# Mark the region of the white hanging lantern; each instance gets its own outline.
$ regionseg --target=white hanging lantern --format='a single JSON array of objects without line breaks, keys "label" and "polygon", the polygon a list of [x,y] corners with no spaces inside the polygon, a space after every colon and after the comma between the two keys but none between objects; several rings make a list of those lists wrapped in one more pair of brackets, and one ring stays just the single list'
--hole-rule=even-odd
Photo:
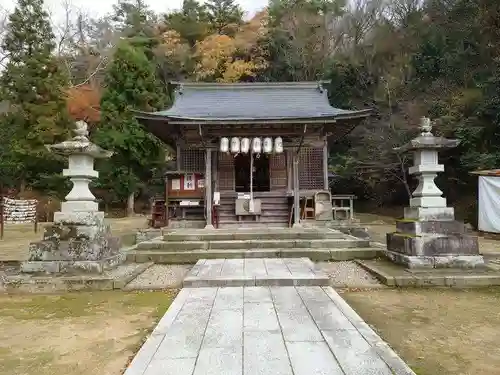
[{"label": "white hanging lantern", "polygon": [[245,154],[249,152],[250,146],[250,142],[249,138],[242,138],[240,144],[240,151]]},{"label": "white hanging lantern", "polygon": [[240,139],[237,137],[233,137],[231,140],[231,153],[238,154],[240,151]]},{"label": "white hanging lantern", "polygon": [[273,150],[273,142],[271,138],[267,137],[263,139],[263,149],[264,153],[268,154],[272,152]]},{"label": "white hanging lantern", "polygon": [[252,145],[252,151],[257,154],[261,153],[262,149],[262,143],[261,139],[257,137],[258,138],[253,138]]},{"label": "white hanging lantern", "polygon": [[274,141],[274,149],[275,153],[283,153],[283,141],[281,137],[276,137]]},{"label": "white hanging lantern", "polygon": [[224,153],[227,153],[229,150],[229,139],[225,137],[224,137],[220,139],[220,151]]}]

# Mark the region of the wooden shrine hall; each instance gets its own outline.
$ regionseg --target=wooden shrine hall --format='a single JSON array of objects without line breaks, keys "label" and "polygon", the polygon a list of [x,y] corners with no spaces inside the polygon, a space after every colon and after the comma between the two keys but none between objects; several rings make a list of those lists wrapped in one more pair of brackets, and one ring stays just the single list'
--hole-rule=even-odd
[{"label": "wooden shrine hall", "polygon": [[173,83],[175,99],[171,109],[152,113],[135,112],[136,118],[149,132],[176,150],[176,169],[166,173],[165,211],[162,226],[219,228],[248,227],[259,225],[270,227],[300,226],[302,220],[331,220],[331,199],[328,182],[328,146],[348,133],[372,112],[368,109],[352,111],[330,107],[326,89],[319,82],[298,82],[294,83],[238,83],[234,84],[190,83]]}]

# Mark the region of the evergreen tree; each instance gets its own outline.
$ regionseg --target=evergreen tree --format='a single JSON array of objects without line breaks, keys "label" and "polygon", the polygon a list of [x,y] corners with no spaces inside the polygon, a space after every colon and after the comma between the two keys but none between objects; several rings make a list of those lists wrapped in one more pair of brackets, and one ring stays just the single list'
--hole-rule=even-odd
[{"label": "evergreen tree", "polygon": [[[101,101],[101,124],[94,136],[95,142],[107,149],[114,151],[112,158],[102,163],[100,177],[98,182],[101,188],[108,189],[114,193],[114,200],[123,202],[127,199],[133,203],[133,195],[141,188],[141,183],[149,180],[157,167],[165,160],[162,145],[158,140],[144,130],[134,117],[133,110],[154,111],[163,107],[165,100],[159,89],[154,70],[144,53],[143,49],[135,47],[125,40],[120,43],[107,70],[105,80],[105,89]],[[129,205],[129,210],[133,211],[133,206]]]},{"label": "evergreen tree", "polygon": [[19,0],[14,11],[10,16],[5,36],[1,48],[7,53],[8,61],[0,79],[1,101],[8,103],[9,109],[0,118],[0,124],[3,134],[9,134],[9,167],[17,172],[22,191],[28,179],[38,178],[39,171],[49,173],[60,173],[61,163],[46,150],[44,145],[64,140],[69,134],[71,125],[67,112],[64,91],[67,86],[67,78],[53,53],[55,48],[54,37],[48,15],[43,9],[43,0]]},{"label": "evergreen tree", "polygon": [[117,4],[113,6],[113,19],[117,24],[117,29],[122,32],[125,37],[129,39],[129,43],[136,47],[143,48],[149,60],[152,61],[154,57],[153,50],[159,43],[158,36],[155,29],[156,25],[156,16],[154,13],[143,0],[120,0]]},{"label": "evergreen tree", "polygon": [[165,16],[165,22],[168,28],[177,31],[183,40],[187,42],[192,47],[194,47],[196,43],[204,38],[208,33],[208,26],[209,24],[206,6],[202,5],[196,0],[184,0],[182,8],[180,11],[173,12]]},{"label": "evergreen tree", "polygon": [[230,26],[240,26],[243,22],[243,12],[240,6],[233,0],[207,0],[205,4],[207,9],[209,22],[214,32],[220,34],[232,35],[236,30]]}]

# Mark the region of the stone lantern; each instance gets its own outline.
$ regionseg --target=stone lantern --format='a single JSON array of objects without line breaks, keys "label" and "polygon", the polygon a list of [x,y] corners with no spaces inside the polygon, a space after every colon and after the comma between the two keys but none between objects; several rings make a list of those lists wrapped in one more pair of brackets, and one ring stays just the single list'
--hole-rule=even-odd
[{"label": "stone lantern", "polygon": [[21,271],[26,272],[43,272],[54,273],[79,272],[83,271],[99,273],[122,262],[124,257],[119,252],[119,241],[111,236],[109,225],[104,223],[104,212],[98,211],[98,204],[95,197],[89,189],[89,183],[98,176],[98,172],[94,170],[94,160],[98,158],[108,158],[112,156],[112,152],[107,151],[92,143],[88,138],[87,123],[80,121],[76,123],[75,136],[70,140],[53,145],[46,146],[51,152],[68,158],[68,168],[63,170],[63,175],[69,177],[74,186],[61,204],[61,211],[54,214],[54,223],[45,228],[44,236],[42,241],[30,244],[29,255],[29,260],[21,265]]},{"label": "stone lantern", "polygon": [[396,221],[396,232],[387,234],[387,256],[396,263],[402,264],[410,268],[425,267],[435,268],[444,267],[453,267],[466,268],[484,265],[483,257],[479,255],[478,241],[476,237],[469,235],[464,224],[455,220],[453,207],[447,207],[446,198],[442,197],[442,192],[436,185],[434,181],[438,173],[444,171],[444,165],[438,163],[438,151],[453,148],[459,144],[458,140],[435,137],[432,133],[431,119],[421,118],[421,134],[404,146],[394,149],[398,152],[413,152],[414,166],[409,168],[409,173],[416,176],[420,182],[412,195],[409,206],[404,208],[404,219]]}]

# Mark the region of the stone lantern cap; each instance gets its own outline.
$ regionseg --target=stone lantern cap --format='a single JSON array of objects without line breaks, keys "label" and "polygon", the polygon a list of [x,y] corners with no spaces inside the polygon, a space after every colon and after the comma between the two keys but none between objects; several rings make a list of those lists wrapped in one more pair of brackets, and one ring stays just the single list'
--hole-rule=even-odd
[{"label": "stone lantern cap", "polygon": [[89,133],[87,124],[83,121],[78,121],[76,124],[76,128],[73,132],[77,135],[70,140],[53,145],[46,145],[45,147],[50,151],[56,154],[64,156],[68,156],[80,154],[81,155],[87,155],[97,159],[108,158],[112,156],[113,152],[105,150],[90,141],[88,138]]},{"label": "stone lantern cap", "polygon": [[402,153],[411,151],[422,150],[434,150],[452,148],[457,147],[461,141],[454,139],[449,139],[442,137],[438,137],[434,136],[431,132],[432,128],[431,122],[429,118],[423,117],[421,120],[421,124],[420,128],[422,131],[420,135],[401,147],[394,148],[394,151]]}]

